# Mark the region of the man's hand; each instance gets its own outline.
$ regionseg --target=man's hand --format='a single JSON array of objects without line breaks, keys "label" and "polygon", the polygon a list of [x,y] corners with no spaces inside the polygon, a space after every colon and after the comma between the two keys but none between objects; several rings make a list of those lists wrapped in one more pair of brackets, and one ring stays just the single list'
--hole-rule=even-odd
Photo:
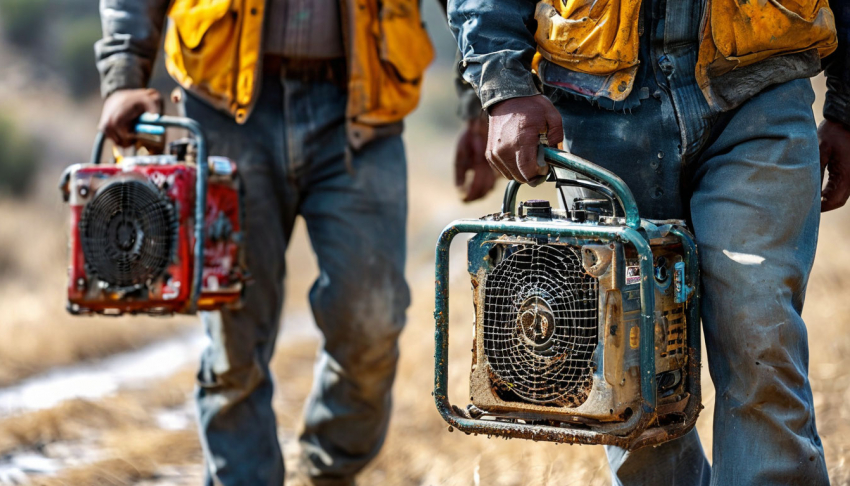
[{"label": "man's hand", "polygon": [[546,134],[549,146],[557,146],[563,139],[563,129],[561,116],[549,99],[542,95],[528,97],[512,98],[493,105],[490,109],[489,135],[486,156],[491,165],[507,178],[526,183],[548,172],[548,167],[540,167],[537,163],[537,153],[539,142],[539,135]]},{"label": "man's hand", "polygon": [[850,195],[850,131],[841,124],[825,119],[818,128],[822,182],[828,171],[827,185],[823,189],[821,203],[821,211],[825,212],[844,206]]},{"label": "man's hand", "polygon": [[493,187],[498,175],[488,163],[485,156],[488,136],[488,122],[486,117],[479,117],[467,120],[466,127],[457,143],[455,163],[455,184],[462,193],[464,202],[470,202],[484,197]]},{"label": "man's hand", "polygon": [[161,114],[163,107],[163,99],[156,89],[129,89],[127,90],[119,90],[109,95],[105,101],[99,125],[99,129],[118,146],[125,147],[133,143],[134,137],[132,133],[133,125],[139,116],[147,112]]}]

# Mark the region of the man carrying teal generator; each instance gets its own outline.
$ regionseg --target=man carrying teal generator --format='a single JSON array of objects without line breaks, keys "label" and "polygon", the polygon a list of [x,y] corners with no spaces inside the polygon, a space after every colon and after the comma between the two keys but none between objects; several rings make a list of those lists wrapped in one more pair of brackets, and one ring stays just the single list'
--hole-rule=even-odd
[{"label": "man carrying teal generator", "polygon": [[[693,230],[699,252],[702,289],[701,310],[709,370],[716,389],[712,466],[706,459],[696,431],[662,445],[634,450],[611,446],[606,449],[616,485],[826,485],[829,481],[821,442],[817,432],[808,369],[807,333],[801,316],[806,286],[815,254],[820,212],[844,206],[850,192],[850,50],[850,4],[841,0],[823,0],[739,2],[735,0],[539,0],[449,0],[449,22],[462,52],[461,70],[465,79],[474,86],[490,118],[487,158],[505,177],[527,183],[542,173],[536,159],[539,134],[546,134],[550,145],[562,144],[572,153],[601,165],[621,178],[633,193],[642,218],[686,219]],[[828,85],[823,124],[817,129],[811,107],[815,97],[809,79],[826,67]],[[827,170],[830,178],[822,194],[820,181]]]}]

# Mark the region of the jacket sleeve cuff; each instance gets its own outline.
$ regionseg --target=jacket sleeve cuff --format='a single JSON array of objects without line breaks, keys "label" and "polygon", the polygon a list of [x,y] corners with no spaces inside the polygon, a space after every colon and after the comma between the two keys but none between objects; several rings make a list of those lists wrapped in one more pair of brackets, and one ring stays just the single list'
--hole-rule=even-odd
[{"label": "jacket sleeve cuff", "polygon": [[522,63],[515,54],[494,53],[486,55],[469,57],[463,60],[460,67],[463,77],[475,88],[483,109],[487,109],[491,106],[508,99],[520,97],[534,96],[541,93],[536,77],[532,74],[531,70]]},{"label": "jacket sleeve cuff", "polygon": [[144,62],[132,55],[111,56],[98,62],[98,68],[101,74],[101,94],[104,99],[117,90],[126,89],[137,89],[147,87],[148,75],[144,67]]},{"label": "jacket sleeve cuff", "polygon": [[850,95],[839,93],[833,90],[828,90],[825,97],[823,117],[834,122],[841,123],[846,127],[850,127]]},{"label": "jacket sleeve cuff", "polygon": [[480,101],[473,87],[458,75],[455,81],[458,98],[458,105],[457,114],[459,118],[465,121],[481,117],[484,112]]},{"label": "jacket sleeve cuff", "polygon": [[482,105],[475,92],[470,88],[460,93],[459,93],[458,116],[465,121],[480,118],[482,114],[486,113],[483,109]]}]

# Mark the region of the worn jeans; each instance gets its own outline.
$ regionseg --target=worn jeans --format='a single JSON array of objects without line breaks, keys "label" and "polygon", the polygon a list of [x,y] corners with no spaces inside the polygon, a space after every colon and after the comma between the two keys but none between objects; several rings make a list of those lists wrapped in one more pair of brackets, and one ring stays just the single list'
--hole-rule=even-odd
[{"label": "worn jeans", "polygon": [[303,216],[321,273],[308,293],[314,318],[324,337],[315,372],[315,382],[305,410],[305,428],[301,436],[302,466],[309,475],[326,484],[345,484],[376,455],[384,440],[390,413],[390,395],[398,355],[397,340],[404,324],[410,294],[404,279],[406,209],[406,161],[400,136],[378,139],[346,158],[345,113],[347,93],[331,82],[305,82],[267,75],[254,113],[244,126],[187,94],[185,104],[186,114],[202,123],[210,142],[210,154],[229,156],[237,162],[244,187],[247,263],[254,280],[246,289],[243,309],[204,314],[203,319],[210,340],[201,360],[196,396],[201,439],[206,465],[207,483],[228,486],[282,486],[285,473],[272,405],[273,381],[269,368],[279,327],[284,293],[285,254],[296,217]]},{"label": "worn jeans", "polygon": [[[675,441],[630,452],[614,447],[606,448],[615,485],[714,485],[718,486],[825,485],[829,482],[821,443],[816,429],[812,394],[808,379],[807,329],[801,317],[806,286],[815,255],[820,210],[820,172],[816,127],[812,109],[814,94],[809,80],[802,79],[771,86],[731,112],[712,113],[694,81],[694,45],[676,41],[675,24],[685,36],[692,35],[687,22],[672,18],[668,7],[666,29],[642,50],[642,70],[636,90],[644,90],[638,105],[628,110],[606,110],[552,87],[547,90],[563,117],[567,147],[574,153],[606,167],[624,179],[636,197],[642,218],[686,218],[694,232],[699,252],[702,288],[701,309],[709,369],[716,390],[713,438],[713,464],[709,466],[695,430]],[[663,22],[649,22],[647,27],[663,29]]]}]

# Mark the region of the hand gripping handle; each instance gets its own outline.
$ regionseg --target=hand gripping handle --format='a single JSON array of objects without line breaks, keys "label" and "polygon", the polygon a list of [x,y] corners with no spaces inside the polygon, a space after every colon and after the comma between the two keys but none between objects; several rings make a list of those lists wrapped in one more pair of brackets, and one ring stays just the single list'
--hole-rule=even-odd
[{"label": "hand gripping handle", "polygon": [[[612,172],[605,169],[587,160],[565,151],[553,148],[541,146],[540,150],[546,163],[550,166],[550,173],[555,180],[561,184],[585,188],[600,192],[617,202],[622,207],[626,220],[626,225],[635,229],[640,228],[640,219],[635,199],[625,182]],[[513,213],[516,206],[517,195],[520,185],[517,181],[510,181],[507,186],[502,206],[502,213]],[[590,179],[591,180],[571,179],[557,179],[554,169],[555,167],[573,171]]]}]

